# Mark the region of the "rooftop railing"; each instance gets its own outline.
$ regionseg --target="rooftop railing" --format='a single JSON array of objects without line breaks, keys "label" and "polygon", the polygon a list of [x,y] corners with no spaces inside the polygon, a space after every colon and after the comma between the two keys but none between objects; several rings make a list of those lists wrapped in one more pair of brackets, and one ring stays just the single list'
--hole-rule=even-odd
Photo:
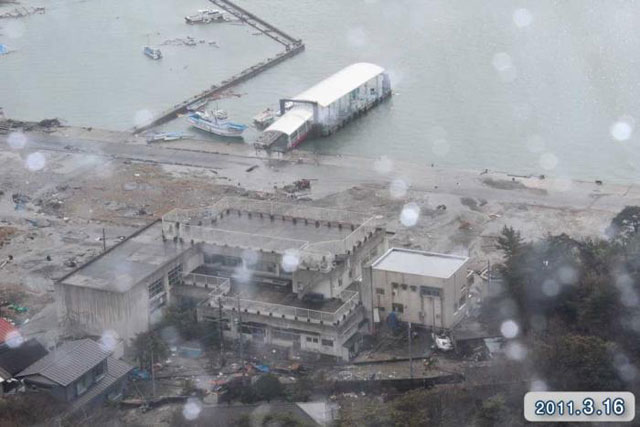
[{"label": "rooftop railing", "polygon": [[209,306],[214,308],[221,304],[224,310],[236,311],[240,310],[243,313],[247,313],[271,317],[311,323],[331,325],[337,326],[349,318],[359,304],[359,292],[343,291],[341,297],[347,298],[341,306],[334,312],[321,311],[251,299],[243,298],[236,296],[225,295],[212,297],[209,301]]}]

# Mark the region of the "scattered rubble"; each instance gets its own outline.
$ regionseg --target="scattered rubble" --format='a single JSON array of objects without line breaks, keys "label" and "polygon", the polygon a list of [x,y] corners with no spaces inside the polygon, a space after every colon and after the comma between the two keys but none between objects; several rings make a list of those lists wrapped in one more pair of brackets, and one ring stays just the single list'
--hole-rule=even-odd
[{"label": "scattered rubble", "polygon": [[187,36],[184,38],[180,38],[180,37],[172,39],[168,39],[161,43],[162,46],[168,46],[166,45],[177,46],[188,46],[193,47],[199,45],[204,45],[204,44],[218,48],[219,46],[217,42],[212,40],[208,41],[203,39],[197,40],[191,36]]},{"label": "scattered rubble", "polygon": [[45,14],[45,7],[22,7],[17,7],[13,9],[0,14],[0,19],[15,18],[19,18],[28,16],[36,14]]}]

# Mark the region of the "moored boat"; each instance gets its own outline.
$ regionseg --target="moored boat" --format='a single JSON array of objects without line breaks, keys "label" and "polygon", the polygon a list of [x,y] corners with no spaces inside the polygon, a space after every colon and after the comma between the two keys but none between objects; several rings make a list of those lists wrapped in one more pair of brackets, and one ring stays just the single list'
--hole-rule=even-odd
[{"label": "moored boat", "polygon": [[216,110],[210,113],[197,111],[189,114],[187,120],[191,125],[201,130],[221,136],[232,137],[242,137],[242,134],[247,127],[246,125],[233,122],[229,120],[226,112],[222,110]]},{"label": "moored boat", "polygon": [[158,60],[162,58],[162,54],[160,50],[161,49],[154,48],[147,46],[145,46],[143,52],[145,55],[155,60]]},{"label": "moored boat", "polygon": [[258,114],[254,116],[253,120],[256,126],[260,129],[265,128],[274,122],[277,116],[275,111],[268,107],[267,109]]},{"label": "moored boat", "polygon": [[187,16],[185,18],[186,23],[191,24],[195,24],[200,23],[207,24],[213,22],[223,21],[224,17],[223,13],[219,10],[215,9],[206,9],[200,10],[196,14]]},{"label": "moored boat", "polygon": [[170,141],[179,140],[188,137],[189,135],[184,133],[178,132],[167,132],[165,133],[158,133],[147,135],[147,142],[166,141]]}]

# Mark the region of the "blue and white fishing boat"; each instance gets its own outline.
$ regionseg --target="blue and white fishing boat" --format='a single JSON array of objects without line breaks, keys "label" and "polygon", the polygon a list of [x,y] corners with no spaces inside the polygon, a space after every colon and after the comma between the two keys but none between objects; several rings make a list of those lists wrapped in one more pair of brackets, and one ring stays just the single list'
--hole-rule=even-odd
[{"label": "blue and white fishing boat", "polygon": [[145,55],[155,60],[158,60],[162,58],[162,54],[160,50],[161,49],[154,48],[147,46],[145,46],[143,51]]},{"label": "blue and white fishing boat", "polygon": [[220,136],[233,137],[242,137],[242,134],[247,127],[246,125],[229,121],[227,113],[222,110],[216,110],[210,113],[198,111],[193,112],[188,115],[187,120],[191,125],[197,128]]}]

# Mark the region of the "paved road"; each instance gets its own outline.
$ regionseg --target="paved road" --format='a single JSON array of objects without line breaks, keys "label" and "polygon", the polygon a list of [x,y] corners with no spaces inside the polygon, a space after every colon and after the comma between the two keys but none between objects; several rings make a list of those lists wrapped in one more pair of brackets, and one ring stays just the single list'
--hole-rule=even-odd
[{"label": "paved road", "polygon": [[[420,190],[433,195],[451,195],[463,197],[472,197],[506,203],[518,203],[556,208],[595,209],[616,212],[629,204],[640,204],[640,190],[637,186],[607,185],[599,186],[593,183],[533,178],[515,179],[530,188],[510,189],[500,189],[484,184],[483,180],[489,178],[508,183],[512,178],[504,174],[492,173],[481,176],[478,172],[443,168],[435,168],[425,165],[396,162],[393,172],[384,175],[375,171],[373,159],[328,156],[319,158],[319,165],[309,160],[302,164],[297,163],[293,155],[281,160],[254,157],[251,151],[245,151],[243,155],[223,154],[207,151],[198,151],[152,145],[101,141],[35,133],[29,133],[27,150],[32,151],[55,151],[81,154],[85,153],[110,158],[150,162],[161,164],[179,165],[212,169],[247,189],[262,191],[272,190],[274,185],[284,185],[301,178],[314,179],[312,196],[318,198],[362,184],[372,184],[388,185],[394,179],[401,178],[415,190]],[[216,149],[216,144],[202,142],[202,150]],[[257,169],[246,173],[246,169],[254,165],[260,165]],[[9,150],[8,144],[0,144],[1,149]],[[0,141],[6,141],[6,136],[1,136]]]}]

